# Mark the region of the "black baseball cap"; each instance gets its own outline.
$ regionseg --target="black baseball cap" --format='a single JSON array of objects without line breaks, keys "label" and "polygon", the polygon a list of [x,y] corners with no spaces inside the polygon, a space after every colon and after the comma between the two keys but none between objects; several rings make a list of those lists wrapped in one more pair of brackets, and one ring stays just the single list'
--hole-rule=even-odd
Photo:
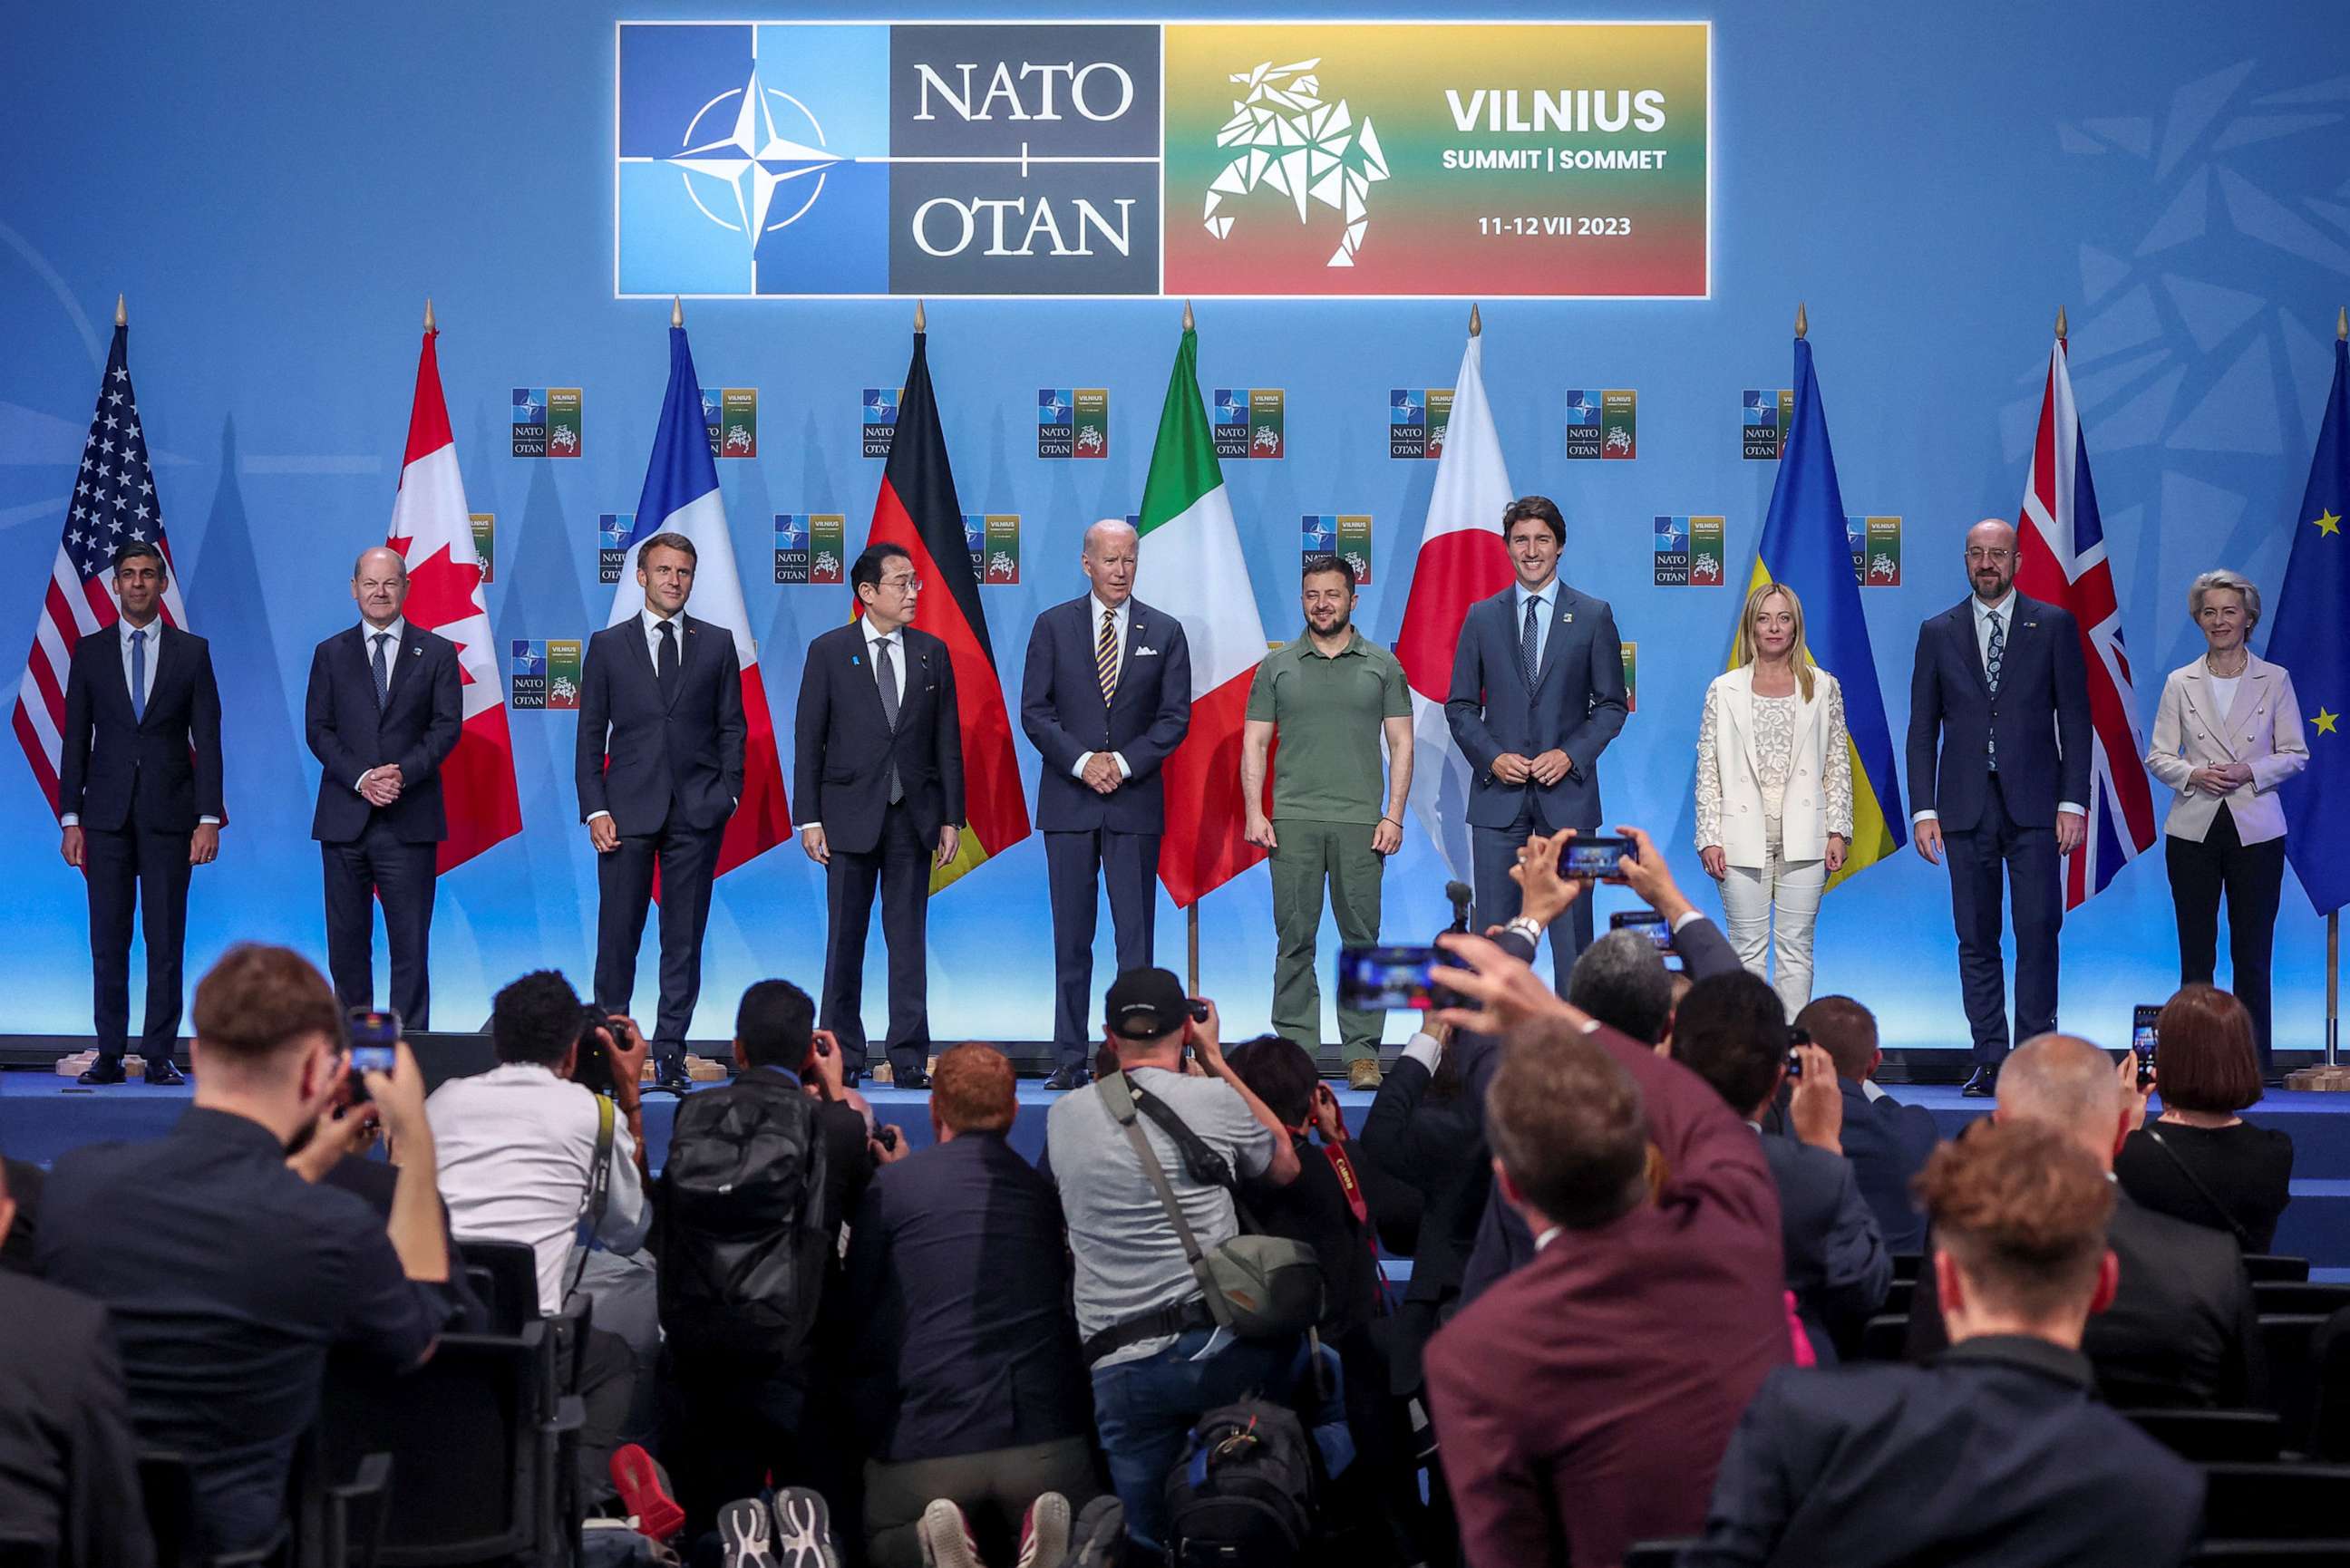
[{"label": "black baseball cap", "polygon": [[1180,1029],[1190,1015],[1190,1003],[1176,975],[1164,968],[1144,968],[1122,971],[1107,991],[1106,1007],[1108,1031],[1120,1038],[1138,1041],[1157,1039]]}]

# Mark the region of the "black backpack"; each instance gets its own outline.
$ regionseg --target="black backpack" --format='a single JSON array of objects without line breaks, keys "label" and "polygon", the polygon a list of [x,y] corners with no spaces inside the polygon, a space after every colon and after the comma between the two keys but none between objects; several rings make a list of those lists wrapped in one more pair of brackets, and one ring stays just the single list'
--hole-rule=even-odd
[{"label": "black backpack", "polygon": [[664,1245],[659,1272],[660,1315],[666,1333],[688,1349],[788,1358],[802,1350],[816,1319],[831,1239],[822,1228],[827,1176],[815,1102],[778,1084],[775,1092],[742,1085],[685,1097],[679,1106],[664,1173]]},{"label": "black backpack", "polygon": [[1290,1568],[1305,1558],[1313,1540],[1320,1459],[1297,1414],[1284,1407],[1252,1399],[1208,1411],[1193,1428],[1181,1458],[1168,1478],[1170,1568]]}]

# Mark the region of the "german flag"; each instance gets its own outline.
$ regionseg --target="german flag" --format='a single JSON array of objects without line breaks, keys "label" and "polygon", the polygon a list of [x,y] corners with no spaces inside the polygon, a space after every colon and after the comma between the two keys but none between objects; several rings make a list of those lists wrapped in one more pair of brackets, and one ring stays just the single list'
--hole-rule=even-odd
[{"label": "german flag", "polygon": [[869,544],[894,543],[908,549],[924,586],[913,624],[943,640],[951,650],[957,689],[965,778],[966,815],[956,858],[931,874],[933,894],[1029,835],[1031,827],[1006,705],[979,589],[966,545],[961,510],[927,363],[926,333],[917,328],[894,433],[868,536]]}]

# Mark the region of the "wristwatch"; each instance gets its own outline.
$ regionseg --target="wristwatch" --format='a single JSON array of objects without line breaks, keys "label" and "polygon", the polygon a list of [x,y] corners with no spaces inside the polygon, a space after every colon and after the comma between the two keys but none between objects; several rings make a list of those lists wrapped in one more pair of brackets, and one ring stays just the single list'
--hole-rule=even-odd
[{"label": "wristwatch", "polygon": [[1506,922],[1503,929],[1507,932],[1522,935],[1531,943],[1538,946],[1543,933],[1543,927],[1530,917],[1520,915]]}]

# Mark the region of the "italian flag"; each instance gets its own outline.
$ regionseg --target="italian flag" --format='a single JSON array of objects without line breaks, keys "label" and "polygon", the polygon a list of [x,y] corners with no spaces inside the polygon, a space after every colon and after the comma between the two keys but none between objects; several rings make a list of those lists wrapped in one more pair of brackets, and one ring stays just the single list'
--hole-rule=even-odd
[{"label": "italian flag", "polygon": [[1170,808],[1159,858],[1159,877],[1177,907],[1191,908],[1203,895],[1265,858],[1265,851],[1243,842],[1245,815],[1240,780],[1243,725],[1249,686],[1268,649],[1198,384],[1196,331],[1187,322],[1176,357],[1146,482],[1139,524],[1141,578],[1150,584],[1150,603],[1181,619],[1189,645],[1192,676],[1191,724],[1185,739],[1163,765]]}]

